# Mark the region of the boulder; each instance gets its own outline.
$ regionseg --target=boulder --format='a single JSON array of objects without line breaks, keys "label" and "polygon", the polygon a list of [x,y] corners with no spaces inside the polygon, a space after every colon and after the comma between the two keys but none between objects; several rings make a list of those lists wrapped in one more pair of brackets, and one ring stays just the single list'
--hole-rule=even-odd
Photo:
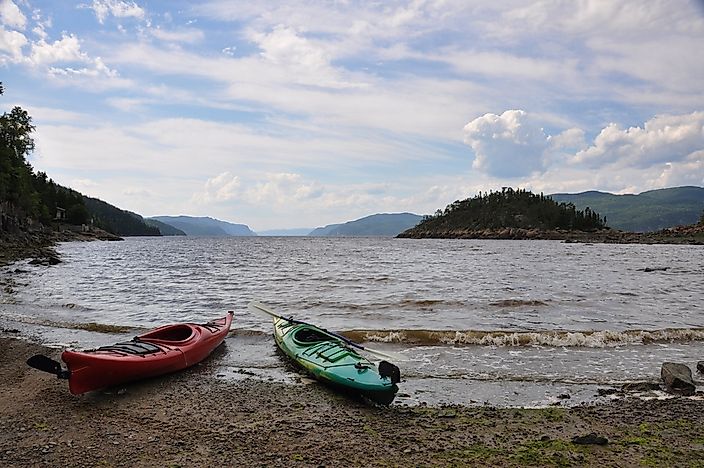
[{"label": "boulder", "polygon": [[577,436],[572,439],[572,443],[578,445],[607,445],[609,440],[605,437],[599,436],[594,433],[591,433],[586,435],[581,436]]},{"label": "boulder", "polygon": [[686,396],[690,396],[695,393],[696,387],[693,381],[691,369],[687,366],[683,364],[668,362],[662,364],[661,373],[661,377],[665,385],[667,392]]},{"label": "boulder", "polygon": [[700,374],[704,374],[704,361],[699,361],[697,364],[697,370]]}]

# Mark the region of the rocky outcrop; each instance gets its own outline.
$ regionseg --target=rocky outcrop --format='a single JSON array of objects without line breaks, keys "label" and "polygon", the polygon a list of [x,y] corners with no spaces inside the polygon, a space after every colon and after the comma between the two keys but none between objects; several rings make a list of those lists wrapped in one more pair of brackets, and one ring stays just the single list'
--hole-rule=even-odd
[{"label": "rocky outcrop", "polygon": [[102,230],[94,228],[88,231],[76,231],[65,229],[60,231],[44,230],[10,232],[6,231],[0,231],[0,265],[8,264],[23,258],[31,258],[35,264],[52,265],[60,263],[59,255],[51,247],[58,242],[104,240],[122,240],[122,238]]},{"label": "rocky outcrop", "polygon": [[424,228],[422,223],[417,226],[396,236],[402,238],[474,239],[539,240],[562,240],[566,242],[577,242],[629,244],[633,243],[648,244],[683,244],[704,245],[704,226],[697,225],[691,226],[683,226],[651,233],[642,233],[628,232],[611,229],[602,229],[590,231],[567,230],[557,229],[551,230],[516,228],[490,228],[484,229],[458,228]]},{"label": "rocky outcrop", "polygon": [[661,373],[661,377],[664,383],[666,390],[670,393],[688,396],[694,395],[696,387],[693,381],[691,369],[687,366],[683,364],[668,362],[662,364]]}]

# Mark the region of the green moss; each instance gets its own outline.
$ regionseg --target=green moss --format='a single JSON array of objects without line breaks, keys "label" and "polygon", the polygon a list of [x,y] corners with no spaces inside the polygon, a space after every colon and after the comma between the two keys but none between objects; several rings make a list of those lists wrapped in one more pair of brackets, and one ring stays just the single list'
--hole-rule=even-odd
[{"label": "green moss", "polygon": [[489,447],[483,444],[474,444],[463,448],[454,450],[444,451],[437,454],[437,458],[441,460],[448,466],[462,466],[468,463],[476,463],[479,465],[489,464],[490,461],[506,454],[502,450],[495,448]]},{"label": "green moss", "polygon": [[293,453],[295,454],[291,454],[290,459],[293,461],[302,461],[304,460],[304,456],[298,453]]},{"label": "green moss", "polygon": [[[571,466],[574,462],[573,445],[561,440],[550,440],[546,441],[538,441],[528,442],[520,445],[514,454],[510,457],[521,465],[528,466]],[[580,459],[580,463],[584,463],[585,457],[584,453],[580,453],[575,457]]]},{"label": "green moss", "polygon": [[654,441],[653,440],[645,437],[632,436],[630,437],[626,437],[620,442],[624,445],[634,445],[645,446],[650,444]]},{"label": "green moss", "polygon": [[45,431],[49,430],[49,428],[47,424],[42,422],[42,423],[37,422],[39,423],[34,423],[34,428],[39,431]]}]

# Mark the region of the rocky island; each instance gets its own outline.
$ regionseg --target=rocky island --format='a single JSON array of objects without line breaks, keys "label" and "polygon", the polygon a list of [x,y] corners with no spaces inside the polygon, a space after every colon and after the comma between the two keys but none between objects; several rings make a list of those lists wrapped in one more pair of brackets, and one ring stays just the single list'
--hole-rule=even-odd
[{"label": "rocky island", "polygon": [[562,240],[568,242],[643,243],[704,244],[704,214],[698,224],[665,229],[656,232],[642,233],[615,230],[608,227],[606,218],[587,207],[584,211],[578,209],[571,203],[558,203],[548,196],[534,194],[529,191],[504,187],[500,192],[481,193],[476,197],[455,202],[431,216],[427,216],[416,226],[398,235],[399,238],[494,239],[511,239],[515,240],[530,239]]}]

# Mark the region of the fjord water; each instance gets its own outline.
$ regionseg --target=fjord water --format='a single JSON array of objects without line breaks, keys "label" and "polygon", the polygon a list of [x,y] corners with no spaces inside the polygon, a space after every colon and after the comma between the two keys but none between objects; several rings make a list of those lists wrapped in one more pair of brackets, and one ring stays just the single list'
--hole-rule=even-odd
[{"label": "fjord water", "polygon": [[65,243],[58,247],[64,263],[51,267],[19,266],[16,291],[1,295],[0,324],[55,344],[88,347],[114,341],[116,336],[80,331],[80,324],[91,323],[147,328],[179,321],[203,321],[235,310],[234,336],[228,339],[218,374],[222,378],[254,377],[298,381],[274,350],[270,321],[246,310],[250,300],[261,300],[282,315],[291,316],[349,335],[373,348],[400,353],[404,359],[398,363],[404,377],[400,402],[488,403],[502,405],[546,405],[562,394],[570,394],[570,403],[595,400],[596,388],[641,380],[657,380],[662,361],[678,361],[693,366],[704,357],[704,250],[701,246],[574,244],[550,241],[429,240],[378,238],[172,237],[168,238],[129,238],[122,242]]}]

